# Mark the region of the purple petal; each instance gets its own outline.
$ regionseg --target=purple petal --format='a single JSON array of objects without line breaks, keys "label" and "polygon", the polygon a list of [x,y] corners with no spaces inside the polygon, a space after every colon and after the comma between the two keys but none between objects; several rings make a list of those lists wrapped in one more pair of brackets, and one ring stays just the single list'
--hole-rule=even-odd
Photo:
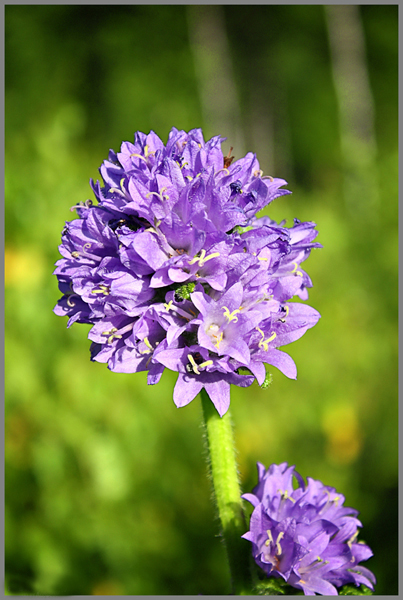
[{"label": "purple petal", "polygon": [[230,403],[230,384],[225,381],[217,381],[213,382],[204,384],[205,389],[218,412],[221,417],[226,413],[229,407]]},{"label": "purple petal", "polygon": [[177,381],[175,385],[173,397],[175,404],[178,408],[186,405],[190,403],[197,395],[201,391],[203,384],[196,377],[187,375],[188,374],[179,373]]}]

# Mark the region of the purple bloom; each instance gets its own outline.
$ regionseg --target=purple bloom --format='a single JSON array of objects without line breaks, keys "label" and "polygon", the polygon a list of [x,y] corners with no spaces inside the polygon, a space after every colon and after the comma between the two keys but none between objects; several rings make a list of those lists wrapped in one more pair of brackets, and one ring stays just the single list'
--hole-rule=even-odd
[{"label": "purple bloom", "polygon": [[110,152],[100,169],[104,183],[90,181],[98,204],[88,201],[75,207],[79,218],[65,224],[59,249],[62,257],[55,265],[62,297],[55,308],[56,314],[69,316],[68,326],[75,322],[90,323],[91,360],[107,363],[111,371],[131,373],[148,370],[148,384],[157,384],[165,367],[179,372],[173,399],[178,406],[187,405],[204,387],[221,415],[228,409],[230,384],[249,386],[256,379],[261,386],[266,376],[264,363],[275,366],[288,377],[296,378],[296,368],[292,359],[278,348],[299,338],[318,321],[320,314],[311,307],[289,300],[295,297],[305,300],[312,283],[300,265],[317,246],[315,224],[296,221],[290,229],[267,218],[257,218],[255,214],[275,198],[290,193],[283,188],[285,180],[264,176],[255,155],[251,153],[234,162],[222,155],[220,135],[205,142],[200,128],[184,133],[173,128],[165,146],[155,133],[136,133],[134,143],[124,142],[119,153]]},{"label": "purple bloom", "polygon": [[[253,558],[269,577],[281,577],[290,585],[303,591],[305,595],[337,595],[337,587],[347,584],[365,585],[371,589],[376,581],[373,573],[358,563],[372,557],[372,551],[364,542],[357,542],[358,527],[362,526],[357,517],[358,511],[343,506],[345,498],[333,488],[324,485],[319,481],[307,477],[307,486],[299,474],[285,463],[278,465],[272,464],[268,470],[258,462],[258,471],[259,481],[253,492],[242,496],[254,506],[250,521],[250,529],[243,537],[252,543]],[[293,489],[293,476],[297,479],[298,487]]]}]

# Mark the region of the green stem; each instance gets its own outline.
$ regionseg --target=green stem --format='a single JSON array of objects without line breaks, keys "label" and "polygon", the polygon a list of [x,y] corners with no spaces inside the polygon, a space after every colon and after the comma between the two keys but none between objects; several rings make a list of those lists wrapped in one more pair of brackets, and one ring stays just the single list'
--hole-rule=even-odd
[{"label": "green stem", "polygon": [[231,419],[229,411],[221,418],[217,412],[207,393],[202,388],[201,395],[202,405],[207,435],[211,471],[220,521],[229,563],[232,587],[232,593],[240,595],[251,595],[252,585],[250,570],[250,548],[248,542],[240,537],[247,531],[239,484]]}]

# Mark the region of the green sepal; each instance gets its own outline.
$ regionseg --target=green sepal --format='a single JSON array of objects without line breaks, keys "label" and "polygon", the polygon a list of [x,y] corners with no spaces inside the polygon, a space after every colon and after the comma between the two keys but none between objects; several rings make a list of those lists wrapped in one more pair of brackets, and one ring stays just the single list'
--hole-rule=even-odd
[{"label": "green sepal", "polygon": [[263,382],[260,387],[263,389],[267,389],[271,384],[273,380],[273,377],[271,373],[267,373],[266,371],[266,376],[264,381]]},{"label": "green sepal", "polygon": [[254,587],[254,591],[255,595],[303,595],[303,591],[299,589],[293,587],[289,585],[281,578],[269,577],[259,581]]},{"label": "green sepal", "polygon": [[235,232],[239,233],[240,235],[253,229],[253,227],[251,226],[241,227],[243,226],[235,226],[232,231]]},{"label": "green sepal", "polygon": [[364,585],[360,585],[359,587],[352,585],[346,585],[341,587],[339,591],[339,595],[373,595],[373,593],[368,587]]},{"label": "green sepal", "polygon": [[178,297],[184,300],[188,300],[190,299],[190,295],[194,290],[196,285],[195,282],[190,282],[185,284],[184,284],[177,288],[176,287],[175,293]]}]

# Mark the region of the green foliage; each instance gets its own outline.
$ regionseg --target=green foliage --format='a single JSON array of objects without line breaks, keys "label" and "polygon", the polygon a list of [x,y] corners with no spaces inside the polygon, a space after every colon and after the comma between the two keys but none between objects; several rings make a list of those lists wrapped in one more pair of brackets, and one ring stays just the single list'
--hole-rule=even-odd
[{"label": "green foliage", "polygon": [[[168,371],[157,386],[147,386],[145,375],[116,374],[89,360],[88,325],[75,325],[67,331],[66,322],[51,312],[60,294],[52,271],[64,222],[76,218],[69,208],[93,196],[88,184],[110,148],[118,149],[122,140],[131,140],[135,130],[156,131],[165,142],[171,126],[187,129],[203,126],[210,135],[227,133],[213,130],[201,102],[188,25],[188,6],[6,5],[5,10],[6,80],[5,267],[5,413],[6,435],[5,561],[7,590],[11,594],[68,595],[220,595],[229,592],[229,580],[224,549],[219,540],[204,462],[199,401],[177,411],[171,398],[176,376]],[[221,7],[240,105],[245,151],[256,152],[264,173],[287,179],[293,194],[274,201],[264,213],[279,221],[297,219],[317,221],[323,249],[313,252],[306,266],[314,284],[308,302],[322,313],[321,322],[301,339],[284,348],[297,362],[298,381],[290,381],[274,369],[269,393],[258,386],[231,390],[231,405],[243,491],[250,491],[256,483],[256,461],[296,463],[298,471],[336,487],[360,513],[365,539],[375,553],[368,566],[378,578],[377,594],[397,594],[397,5],[360,5],[375,112],[379,201],[373,215],[355,205],[346,203],[343,193],[338,107],[333,85],[323,6],[227,6]]]}]

